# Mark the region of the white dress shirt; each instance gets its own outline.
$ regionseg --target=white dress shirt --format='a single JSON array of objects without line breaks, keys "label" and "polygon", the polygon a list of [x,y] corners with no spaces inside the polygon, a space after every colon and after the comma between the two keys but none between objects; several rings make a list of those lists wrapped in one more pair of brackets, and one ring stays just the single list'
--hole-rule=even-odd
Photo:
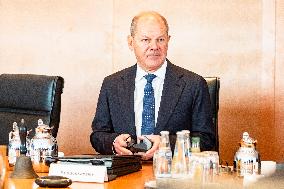
[{"label": "white dress shirt", "polygon": [[[137,136],[141,136],[142,116],[143,106],[144,88],[147,82],[144,76],[149,74],[145,71],[137,64],[137,68],[135,81],[134,102],[135,119],[136,133]],[[164,63],[159,69],[152,73],[156,75],[157,77],[153,79],[152,84],[154,90],[155,104],[155,125],[157,122],[158,114],[160,105],[163,88],[164,81],[166,72],[167,62],[165,61]]]}]

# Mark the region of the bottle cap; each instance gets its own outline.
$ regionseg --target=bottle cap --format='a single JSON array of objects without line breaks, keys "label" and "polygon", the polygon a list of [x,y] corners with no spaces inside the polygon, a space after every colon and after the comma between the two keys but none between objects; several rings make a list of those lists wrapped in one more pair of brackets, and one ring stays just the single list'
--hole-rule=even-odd
[{"label": "bottle cap", "polygon": [[169,131],[161,131],[160,134],[162,135],[169,134]]}]

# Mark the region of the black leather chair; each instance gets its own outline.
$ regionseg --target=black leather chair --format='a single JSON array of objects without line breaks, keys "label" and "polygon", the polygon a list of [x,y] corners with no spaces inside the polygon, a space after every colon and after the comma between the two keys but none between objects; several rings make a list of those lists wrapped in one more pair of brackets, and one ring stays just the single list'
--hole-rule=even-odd
[{"label": "black leather chair", "polygon": [[2,74],[0,77],[0,145],[7,145],[9,141],[8,133],[12,130],[12,126],[13,122],[17,122],[19,124],[22,118],[25,120],[25,124],[28,130],[32,129],[31,135],[34,136],[34,131],[37,124],[38,119],[42,119],[44,123],[50,126],[53,126],[52,135],[56,138],[59,126],[61,109],[61,95],[63,91],[64,81],[62,77],[56,76],[51,76],[27,74]]},{"label": "black leather chair", "polygon": [[219,102],[219,96],[220,82],[220,78],[216,77],[204,77],[207,83],[209,91],[211,102],[212,109],[213,115],[213,122],[215,127],[215,131],[216,145],[214,150],[218,151],[219,153],[219,144],[218,127],[218,120]]}]

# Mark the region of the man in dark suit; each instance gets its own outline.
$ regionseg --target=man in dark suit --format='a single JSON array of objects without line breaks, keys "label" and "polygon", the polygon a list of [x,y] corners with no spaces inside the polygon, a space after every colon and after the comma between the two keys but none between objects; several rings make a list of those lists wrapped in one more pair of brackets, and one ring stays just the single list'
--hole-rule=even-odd
[{"label": "man in dark suit", "polygon": [[[95,117],[92,124],[93,131],[90,137],[91,143],[97,152],[104,154],[133,154],[126,147],[128,141],[132,138],[139,141],[145,134],[153,143],[152,148],[142,155],[144,159],[148,159],[152,157],[154,153],[158,148],[160,140],[159,133],[164,130],[169,131],[172,150],[175,143],[175,135],[177,131],[186,130],[190,130],[192,136],[199,136],[201,150],[211,150],[215,145],[215,130],[213,125],[209,94],[206,82],[202,77],[194,73],[174,65],[166,58],[170,37],[168,33],[169,28],[166,19],[157,12],[143,12],[133,18],[130,30],[131,34],[128,38],[128,43],[129,47],[135,54],[137,60],[137,64],[109,76],[104,79],[100,93]],[[147,80],[147,75],[152,77],[151,81]]]}]

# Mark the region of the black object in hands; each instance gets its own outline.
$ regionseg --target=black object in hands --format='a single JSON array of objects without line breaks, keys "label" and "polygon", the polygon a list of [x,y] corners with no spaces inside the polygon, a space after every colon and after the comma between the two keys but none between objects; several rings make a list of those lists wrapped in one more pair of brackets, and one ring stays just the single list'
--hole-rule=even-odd
[{"label": "black object in hands", "polygon": [[141,143],[135,143],[135,139],[134,141],[132,138],[130,142],[127,142],[127,147],[125,147],[133,153],[144,152],[148,151],[152,147],[153,143],[145,136],[144,135],[144,139],[139,142]]}]

